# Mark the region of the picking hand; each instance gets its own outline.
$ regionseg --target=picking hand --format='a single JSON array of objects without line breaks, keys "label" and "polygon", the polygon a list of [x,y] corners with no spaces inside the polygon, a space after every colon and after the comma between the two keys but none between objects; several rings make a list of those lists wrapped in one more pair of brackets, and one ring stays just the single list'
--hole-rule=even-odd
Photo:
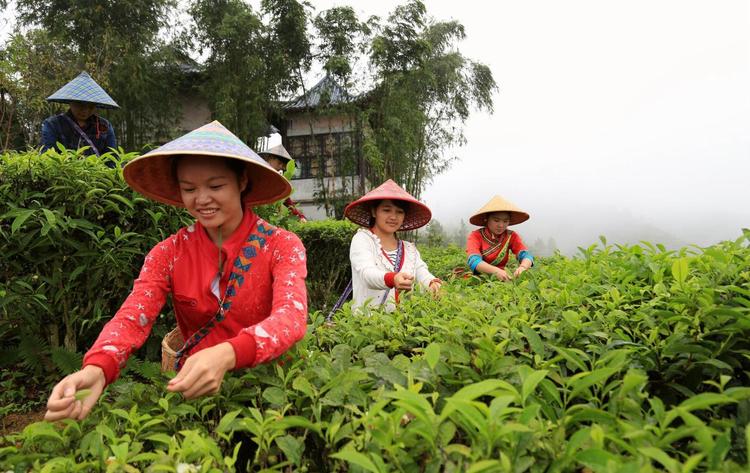
[{"label": "picking hand", "polygon": [[[62,379],[53,389],[47,403],[47,410],[43,419],[50,421],[55,421],[67,418],[81,420],[87,416],[103,392],[106,382],[103,370],[99,366],[89,365],[82,369]],[[91,390],[88,395],[80,399],[76,399],[76,393],[83,394],[83,390]]]},{"label": "picking hand", "polygon": [[507,272],[503,269],[498,268],[495,272],[494,275],[499,279],[502,281],[508,281],[511,279]]},{"label": "picking hand", "polygon": [[216,394],[220,389],[225,373],[235,367],[236,359],[234,349],[228,341],[197,352],[188,358],[179,372],[167,385],[167,390],[174,392],[181,392],[186,399],[193,399],[205,395]]},{"label": "picking hand", "polygon": [[433,297],[438,297],[440,294],[442,283],[442,282],[438,280],[433,280],[428,287],[429,292],[431,293]]},{"label": "picking hand", "polygon": [[413,285],[414,276],[408,273],[400,272],[395,275],[394,280],[394,287],[399,290],[411,290]]},{"label": "picking hand", "polygon": [[513,276],[516,277],[520,276],[525,270],[529,269],[522,265],[519,265],[515,271],[514,270]]}]

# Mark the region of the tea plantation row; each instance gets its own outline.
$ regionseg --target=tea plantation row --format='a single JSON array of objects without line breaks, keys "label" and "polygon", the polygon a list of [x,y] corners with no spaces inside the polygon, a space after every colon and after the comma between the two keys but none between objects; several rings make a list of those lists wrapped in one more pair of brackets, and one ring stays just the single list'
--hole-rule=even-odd
[{"label": "tea plantation row", "polygon": [[[249,453],[252,471],[556,472],[747,471],[750,439],[750,231],[743,238],[702,250],[667,251],[647,244],[629,247],[590,247],[575,258],[552,257],[510,284],[476,278],[448,280],[440,300],[418,293],[405,298],[396,313],[352,314],[346,306],[329,326],[321,312],[314,312],[308,335],[283,361],[227,377],[220,395],[189,402],[164,390],[166,379],[152,362],[131,363],[130,375],[110,386],[105,399],[85,422],[34,423],[19,433],[5,437],[0,445],[0,471],[223,471],[246,467],[235,463]],[[430,265],[444,273],[464,260],[459,251],[424,251]]]}]

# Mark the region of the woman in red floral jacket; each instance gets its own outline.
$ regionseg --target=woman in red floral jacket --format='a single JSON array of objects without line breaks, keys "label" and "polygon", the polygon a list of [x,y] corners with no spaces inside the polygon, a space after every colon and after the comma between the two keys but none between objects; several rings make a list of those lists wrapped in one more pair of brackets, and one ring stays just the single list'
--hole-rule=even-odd
[{"label": "woman in red floral jacket", "polygon": [[[171,293],[178,326],[186,342],[177,355],[179,373],[168,383],[167,390],[183,393],[188,399],[218,392],[225,373],[230,370],[251,367],[278,357],[306,334],[307,309],[305,249],[296,235],[268,224],[252,212],[252,206],[276,201],[289,195],[291,188],[288,181],[218,122],[213,122],[130,162],[124,169],[125,179],[136,191],[161,202],[182,206],[196,219],[196,223],[180,230],[154,247],[147,256],[132,291],[113,318],[106,324],[92,348],[86,353],[81,370],[64,378],[52,389],[45,419],[84,418],[96,403],[106,385],[114,381],[130,355],[144,343],[158,314]],[[75,392],[90,388],[91,394],[82,401],[75,399]]]}]

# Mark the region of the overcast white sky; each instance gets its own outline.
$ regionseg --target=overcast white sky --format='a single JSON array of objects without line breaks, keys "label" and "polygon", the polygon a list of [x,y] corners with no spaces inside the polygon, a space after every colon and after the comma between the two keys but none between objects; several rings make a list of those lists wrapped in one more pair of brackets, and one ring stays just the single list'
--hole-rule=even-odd
[{"label": "overcast white sky", "polygon": [[[467,145],[455,151],[460,161],[433,182],[423,197],[444,227],[466,219],[496,192],[530,212],[531,220],[515,228],[529,242],[552,237],[566,253],[593,242],[603,233],[610,241],[635,242],[643,238],[675,245],[692,243],[702,245],[740,236],[742,227],[750,227],[750,93],[750,0],[586,0],[466,1],[425,0],[430,15],[440,20],[455,19],[465,25],[467,38],[459,47],[466,56],[489,65],[500,88],[495,98],[495,113],[476,113],[465,126]],[[313,1],[317,12],[341,3],[353,5],[363,18],[373,14],[385,16],[400,2],[395,0]],[[0,34],[8,33],[9,23],[0,20]]]},{"label": "overcast white sky", "polygon": [[[495,114],[475,114],[464,127],[468,144],[455,152],[461,160],[433,182],[423,197],[444,226],[470,215],[497,192],[528,211],[533,218],[515,228],[528,241],[553,237],[566,252],[593,242],[602,234],[615,241],[635,242],[642,238],[674,244],[691,243],[703,245],[740,236],[742,227],[750,227],[750,92],[750,2],[741,0],[647,0],[605,1],[601,0],[463,1],[426,0],[427,9],[436,19],[456,19],[466,27],[467,39],[459,46],[464,55],[489,65],[500,88],[495,98]],[[392,0],[341,2],[315,0],[318,11],[334,5],[352,4],[362,13],[384,15],[400,2]]]}]

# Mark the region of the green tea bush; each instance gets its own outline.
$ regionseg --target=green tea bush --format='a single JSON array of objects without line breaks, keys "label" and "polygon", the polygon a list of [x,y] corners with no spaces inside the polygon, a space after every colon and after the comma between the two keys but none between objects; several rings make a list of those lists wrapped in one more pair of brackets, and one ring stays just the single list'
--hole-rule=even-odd
[{"label": "green tea bush", "polygon": [[307,287],[311,307],[323,310],[331,307],[343,291],[351,277],[351,267],[349,257],[349,249],[351,240],[357,228],[353,223],[346,221],[325,220],[300,223],[290,227],[300,238],[307,249],[308,271]]},{"label": "green tea bush", "polygon": [[461,268],[468,271],[468,267],[466,263],[467,258],[464,249],[452,244],[447,246],[436,246],[418,245],[418,249],[423,259],[427,264],[432,274],[441,279],[446,280],[453,276],[453,272],[455,268]]},{"label": "green tea bush", "polygon": [[654,245],[584,248],[576,258],[552,257],[509,284],[489,278],[448,279],[438,300],[419,292],[405,294],[396,312],[353,314],[347,304],[330,327],[321,311],[314,312],[308,333],[285,360],[227,376],[220,394],[188,402],[164,389],[166,378],[156,373],[148,385],[121,379],[108,388],[107,397],[84,422],[38,423],[0,441],[0,469],[63,471],[225,471],[237,468],[238,447],[251,457],[251,471],[460,472],[746,472],[750,466],[747,455],[750,433],[750,231],[743,238],[701,250],[669,251]]},{"label": "green tea bush", "polygon": [[[189,221],[185,211],[144,199],[128,188],[119,169],[111,169],[95,157],[86,158],[72,151],[10,154],[0,156],[0,304],[0,334],[6,360],[10,352],[38,371],[45,348],[55,350],[61,347],[73,352],[85,348],[93,341],[104,322],[110,318],[130,291],[145,254],[151,247]],[[118,163],[133,156],[108,154],[102,157]]]}]

